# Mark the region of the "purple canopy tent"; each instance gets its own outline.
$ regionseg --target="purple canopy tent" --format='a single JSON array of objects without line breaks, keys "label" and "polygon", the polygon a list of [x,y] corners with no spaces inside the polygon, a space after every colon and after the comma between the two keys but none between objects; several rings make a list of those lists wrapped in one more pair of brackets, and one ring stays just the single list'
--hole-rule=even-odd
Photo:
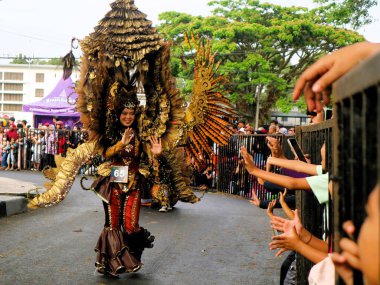
[{"label": "purple canopy tent", "polygon": [[65,125],[73,126],[79,119],[79,114],[75,108],[75,101],[78,95],[75,92],[74,88],[74,84],[70,76],[65,81],[62,77],[54,89],[45,97],[39,101],[32,103],[23,105],[23,111],[28,112],[33,112],[34,120],[34,124],[36,128],[39,124],[52,123],[52,119],[57,116]]}]

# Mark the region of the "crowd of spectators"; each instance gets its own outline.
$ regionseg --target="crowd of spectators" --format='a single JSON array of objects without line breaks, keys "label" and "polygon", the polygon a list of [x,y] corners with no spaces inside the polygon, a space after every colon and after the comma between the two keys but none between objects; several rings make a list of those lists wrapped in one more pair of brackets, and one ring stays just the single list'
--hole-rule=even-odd
[{"label": "crowd of spectators", "polygon": [[[253,195],[251,203],[261,208],[266,208],[274,234],[269,244],[269,250],[276,250],[276,256],[282,255],[286,251],[290,251],[281,268],[280,277],[280,284],[296,284],[296,260],[301,255],[315,264],[309,272],[308,284],[335,284],[336,273],[341,277],[345,284],[356,284],[354,270],[362,271],[364,284],[376,285],[380,283],[380,205],[380,190],[379,181],[368,197],[366,212],[367,216],[360,229],[357,242],[354,238],[355,227],[352,221],[346,221],[342,226],[348,237],[341,239],[339,243],[341,252],[333,252],[332,242],[333,234],[329,218],[332,214],[329,205],[333,196],[331,179],[326,166],[326,144],[319,145],[321,153],[321,164],[315,165],[297,160],[286,159],[281,152],[278,140],[270,139],[267,146],[271,149],[271,155],[267,160],[267,170],[262,169],[256,165],[254,158],[246,148],[242,147],[240,151],[247,171],[263,183],[270,183],[269,187],[275,186],[279,194],[279,198],[271,201],[260,201],[257,195]],[[309,115],[316,119],[324,104],[329,104],[332,83],[364,59],[380,51],[380,45],[363,42],[339,50],[322,58],[303,73],[295,86],[294,99],[298,99],[302,91],[305,95],[307,104],[314,113]],[[315,196],[319,203],[325,205],[324,218],[327,223],[320,225],[323,229],[323,234],[322,238],[315,236],[303,226],[300,217],[300,209],[295,209],[294,196],[294,191],[310,191]],[[272,165],[291,172],[280,174],[270,172]],[[273,210],[276,207],[282,208],[287,219],[275,214]],[[304,177],[292,175],[294,171],[298,173],[303,173]],[[366,213],[355,213],[360,216]],[[319,118],[313,122],[318,123]]]},{"label": "crowd of spectators", "polygon": [[39,124],[38,128],[34,128],[27,124],[27,120],[23,120],[16,123],[12,116],[8,121],[3,121],[0,127],[0,149],[1,165],[0,170],[6,170],[11,171],[15,170],[19,171],[25,169],[40,171],[47,166],[55,167],[55,155],[65,156],[66,152],[68,148],[75,148],[84,141],[83,132],[79,126],[75,126],[71,128],[68,126],[64,126],[63,122],[55,118],[52,123]]}]

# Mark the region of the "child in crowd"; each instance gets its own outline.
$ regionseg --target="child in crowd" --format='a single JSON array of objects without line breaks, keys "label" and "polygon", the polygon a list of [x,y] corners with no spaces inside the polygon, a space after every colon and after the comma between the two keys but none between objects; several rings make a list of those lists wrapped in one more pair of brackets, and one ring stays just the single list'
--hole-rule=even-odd
[{"label": "child in crowd", "polygon": [[61,130],[58,131],[57,144],[57,154],[63,156],[66,151],[65,147],[66,145],[66,137],[65,132]]},{"label": "child in crowd", "polygon": [[8,167],[4,170],[14,170],[16,165],[17,168],[17,158],[18,148],[18,144],[14,138],[11,138],[9,144],[8,143],[7,148],[9,151],[7,161]]},{"label": "child in crowd", "polygon": [[33,137],[31,137],[33,143],[32,148],[33,153],[32,158],[33,166],[32,170],[34,170],[36,171],[40,169],[41,159],[43,154],[45,150],[45,133],[42,131],[40,131],[37,136],[37,138]]},{"label": "child in crowd", "polygon": [[8,158],[10,151],[10,147],[9,140],[8,142],[6,138],[4,135],[2,142],[2,161],[1,170],[3,170],[7,168],[8,166]]}]

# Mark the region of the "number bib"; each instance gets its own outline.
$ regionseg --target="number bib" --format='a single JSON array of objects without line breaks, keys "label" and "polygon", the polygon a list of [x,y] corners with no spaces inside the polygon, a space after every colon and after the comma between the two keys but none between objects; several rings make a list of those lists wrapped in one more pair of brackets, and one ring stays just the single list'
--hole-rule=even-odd
[{"label": "number bib", "polygon": [[112,166],[111,169],[110,182],[123,183],[128,183],[128,166]]}]

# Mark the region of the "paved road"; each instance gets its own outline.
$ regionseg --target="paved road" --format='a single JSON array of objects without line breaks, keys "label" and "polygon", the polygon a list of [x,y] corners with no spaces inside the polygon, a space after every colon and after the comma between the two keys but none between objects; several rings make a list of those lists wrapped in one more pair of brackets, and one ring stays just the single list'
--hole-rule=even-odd
[{"label": "paved road", "polygon": [[[53,207],[0,219],[0,284],[140,284],[149,285],[174,284],[179,285],[220,284],[253,284],[257,285],[278,284],[281,259],[274,257],[267,245],[271,235],[269,224],[264,211],[250,205],[246,200],[214,193],[207,194],[201,202],[194,205],[178,203],[172,213],[159,213],[151,209],[143,208],[141,215],[141,225],[149,229],[156,237],[155,247],[144,252],[143,258],[144,266],[138,273],[123,275],[117,279],[106,278],[94,272],[94,264],[95,254],[93,250],[103,225],[103,211],[100,200],[92,193],[82,191],[77,181],[65,201]],[[42,186],[43,180],[41,173],[21,172],[7,172],[1,171],[0,175],[30,181]]]}]

